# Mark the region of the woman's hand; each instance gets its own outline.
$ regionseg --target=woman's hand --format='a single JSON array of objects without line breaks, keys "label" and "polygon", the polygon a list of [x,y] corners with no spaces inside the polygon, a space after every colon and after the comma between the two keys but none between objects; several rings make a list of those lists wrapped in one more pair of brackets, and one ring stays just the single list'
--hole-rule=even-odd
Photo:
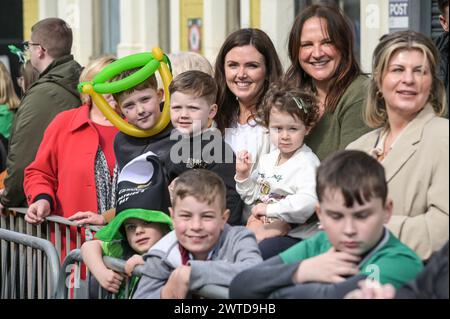
[{"label": "woman's hand", "polygon": [[83,225],[105,225],[106,223],[104,217],[100,214],[94,212],[88,211],[84,212],[78,212],[68,218],[69,220],[74,221],[80,226]]},{"label": "woman's hand", "polygon": [[46,217],[51,214],[50,203],[45,199],[40,199],[30,205],[25,216],[25,221],[26,221],[31,224],[39,224],[43,222],[45,218]]}]

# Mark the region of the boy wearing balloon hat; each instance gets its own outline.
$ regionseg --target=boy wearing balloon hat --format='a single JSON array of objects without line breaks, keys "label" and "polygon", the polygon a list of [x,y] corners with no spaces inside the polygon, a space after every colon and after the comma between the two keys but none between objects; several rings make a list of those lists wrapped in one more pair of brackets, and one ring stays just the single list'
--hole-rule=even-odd
[{"label": "boy wearing balloon hat", "polygon": [[167,186],[160,163],[155,154],[149,151],[133,160],[124,167],[119,176],[117,214],[113,220],[95,235],[96,240],[85,242],[81,249],[83,260],[101,286],[110,292],[118,294],[118,298],[126,298],[123,282],[125,275],[107,268],[103,261],[102,256],[108,256],[127,260],[125,266],[125,272],[127,276],[131,276],[129,298],[133,294],[139,280],[138,276],[132,276],[133,271],[136,266],[144,263],[141,255],[145,253],[166,234],[172,229],[172,223],[167,211],[169,200]]}]

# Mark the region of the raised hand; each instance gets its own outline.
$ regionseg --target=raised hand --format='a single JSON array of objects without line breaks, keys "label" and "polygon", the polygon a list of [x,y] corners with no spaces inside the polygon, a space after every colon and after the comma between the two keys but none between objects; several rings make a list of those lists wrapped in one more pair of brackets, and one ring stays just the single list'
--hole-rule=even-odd
[{"label": "raised hand", "polygon": [[251,153],[245,150],[238,152],[236,158],[236,176],[238,180],[242,180],[248,178],[249,175],[253,164],[252,162]]}]

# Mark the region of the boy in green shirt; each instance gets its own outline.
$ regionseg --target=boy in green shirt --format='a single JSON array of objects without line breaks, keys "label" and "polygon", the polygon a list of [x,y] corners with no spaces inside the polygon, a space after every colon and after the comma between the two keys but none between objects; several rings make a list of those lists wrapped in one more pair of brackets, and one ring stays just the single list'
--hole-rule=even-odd
[{"label": "boy in green shirt", "polygon": [[335,153],[322,162],[317,172],[317,180],[316,189],[319,201],[316,211],[323,230],[274,257],[255,267],[245,271],[236,276],[230,285],[230,298],[340,298],[357,287],[358,280],[368,277],[383,284],[388,283],[398,287],[411,280],[421,271],[423,266],[419,257],[390,233],[384,226],[389,220],[392,212],[392,201],[387,198],[387,185],[383,167],[374,159],[365,153],[357,151],[341,151]]}]

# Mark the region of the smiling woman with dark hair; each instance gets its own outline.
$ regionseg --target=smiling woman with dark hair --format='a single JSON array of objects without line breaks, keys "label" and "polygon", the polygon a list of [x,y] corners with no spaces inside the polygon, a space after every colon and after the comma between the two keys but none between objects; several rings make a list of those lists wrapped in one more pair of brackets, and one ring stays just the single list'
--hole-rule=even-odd
[{"label": "smiling woman with dark hair", "polygon": [[353,29],[351,24],[338,7],[323,5],[312,5],[301,11],[294,21],[289,38],[288,50],[291,64],[285,76],[300,88],[314,93],[318,99],[321,118],[315,127],[306,138],[305,141],[321,160],[334,151],[344,148],[350,142],[369,131],[362,118],[363,103],[367,90],[368,78],[364,76],[353,53],[354,43]]}]

